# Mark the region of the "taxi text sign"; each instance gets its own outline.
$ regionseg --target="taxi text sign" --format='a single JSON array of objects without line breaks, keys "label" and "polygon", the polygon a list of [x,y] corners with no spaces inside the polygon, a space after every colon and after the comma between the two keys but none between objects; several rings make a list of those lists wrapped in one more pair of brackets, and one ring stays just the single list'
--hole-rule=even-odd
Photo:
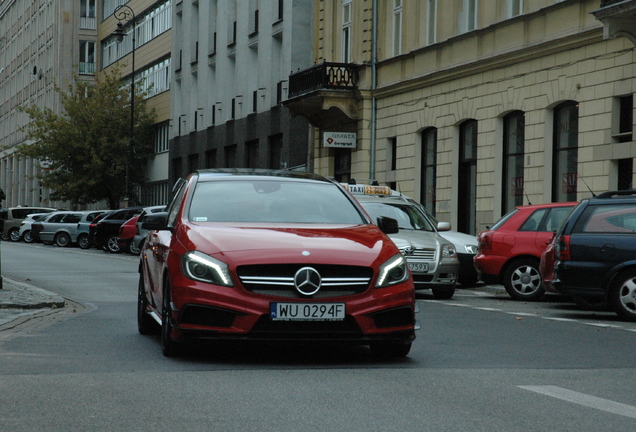
[{"label": "taxi text sign", "polygon": [[342,148],[351,148],[355,149],[357,141],[357,133],[341,132],[323,132],[323,147]]}]

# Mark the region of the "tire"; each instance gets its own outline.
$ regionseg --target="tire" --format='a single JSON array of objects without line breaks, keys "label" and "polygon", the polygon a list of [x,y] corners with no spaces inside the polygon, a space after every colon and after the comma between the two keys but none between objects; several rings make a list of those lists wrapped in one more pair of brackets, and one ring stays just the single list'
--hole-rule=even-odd
[{"label": "tire", "polygon": [[61,232],[57,234],[56,233],[54,240],[55,244],[59,247],[68,247],[71,243],[71,239],[69,234],[65,232]]},{"label": "tire", "polygon": [[164,281],[162,307],[161,316],[162,320],[161,329],[161,342],[163,355],[167,357],[173,357],[181,354],[181,348],[180,344],[172,339],[171,336],[173,329],[172,323],[171,292],[170,283],[167,279],[168,275]]},{"label": "tire", "polygon": [[9,240],[13,242],[17,242],[20,240],[19,229],[17,228],[12,228],[8,233]]},{"label": "tire", "polygon": [[629,321],[636,321],[636,269],[629,269],[619,274],[614,280],[610,289],[610,303],[614,311],[622,318]]},{"label": "tire", "polygon": [[150,316],[147,312],[148,303],[145,292],[142,273],[140,275],[138,286],[137,316],[138,332],[143,335],[147,335],[156,334],[158,330],[157,324]]},{"label": "tire", "polygon": [[432,290],[433,296],[435,299],[440,300],[444,300],[451,299],[453,296],[455,292],[455,288],[449,289],[439,289],[433,288]]},{"label": "tire", "polygon": [[34,241],[32,237],[31,236],[31,231],[29,230],[25,230],[22,236],[22,240],[26,243],[31,243]]},{"label": "tire", "polygon": [[77,242],[78,240],[78,244],[81,249],[89,249],[90,247],[89,237],[87,233],[83,233],[78,236]]},{"label": "tire", "polygon": [[139,255],[141,250],[141,246],[142,242],[138,247],[135,243],[135,240],[133,239],[129,245],[128,250],[129,253],[133,255]]},{"label": "tire", "polygon": [[531,258],[523,258],[514,261],[508,265],[504,273],[502,282],[508,294],[515,300],[528,301],[539,301],[544,294],[545,290],[542,285],[541,277],[539,271],[539,262]]},{"label": "tire", "polygon": [[385,358],[402,358],[406,357],[409,353],[412,345],[411,343],[389,342],[376,342],[371,345],[371,350],[372,354],[376,357]]},{"label": "tire", "polygon": [[117,235],[113,235],[108,238],[105,246],[106,250],[107,251],[111,253],[119,253],[120,249],[118,243],[118,237]]}]

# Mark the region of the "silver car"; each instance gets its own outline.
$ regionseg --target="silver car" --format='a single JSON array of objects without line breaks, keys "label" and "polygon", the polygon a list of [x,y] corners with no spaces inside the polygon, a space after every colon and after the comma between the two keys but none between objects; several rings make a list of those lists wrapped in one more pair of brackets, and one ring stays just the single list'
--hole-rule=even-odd
[{"label": "silver car", "polygon": [[363,195],[353,194],[367,212],[375,221],[379,217],[389,217],[397,220],[399,225],[399,233],[388,235],[405,256],[412,273],[416,289],[431,289],[434,297],[438,299],[448,299],[453,296],[458,278],[460,266],[455,247],[452,242],[445,239],[438,233],[436,228],[417,205],[402,197],[386,195]]},{"label": "silver car", "polygon": [[78,238],[80,223],[86,221],[95,217],[101,211],[63,211],[55,212],[44,218],[32,224],[32,232],[42,243],[49,244],[55,244],[60,247],[65,247],[78,242]]}]

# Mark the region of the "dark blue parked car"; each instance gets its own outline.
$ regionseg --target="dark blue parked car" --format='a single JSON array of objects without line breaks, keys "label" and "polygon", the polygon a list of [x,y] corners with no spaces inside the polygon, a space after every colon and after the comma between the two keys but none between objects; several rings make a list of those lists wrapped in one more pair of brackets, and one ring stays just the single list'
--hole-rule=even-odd
[{"label": "dark blue parked car", "polygon": [[625,320],[636,321],[636,190],[607,192],[590,199],[584,199],[572,211],[561,226],[557,234],[555,252],[556,259],[551,284],[559,292],[572,296],[578,304],[588,304],[609,307]]}]

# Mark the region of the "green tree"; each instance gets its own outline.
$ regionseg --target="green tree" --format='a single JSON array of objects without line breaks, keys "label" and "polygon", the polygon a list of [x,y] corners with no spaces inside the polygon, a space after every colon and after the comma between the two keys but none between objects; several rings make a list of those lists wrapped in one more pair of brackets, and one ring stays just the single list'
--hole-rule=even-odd
[{"label": "green tree", "polygon": [[[116,209],[126,194],[126,170],[130,137],[130,87],[122,84],[122,77],[119,67],[114,67],[110,72],[93,84],[82,81],[76,76],[67,91],[55,88],[60,95],[63,112],[58,114],[49,108],[41,108],[35,105],[20,109],[29,115],[31,121],[24,127],[27,137],[34,143],[18,145],[18,154],[39,160],[48,167],[38,175],[41,185],[52,190],[52,199],[70,201],[76,204],[89,204],[107,200],[111,209]],[[144,182],[144,160],[152,154],[152,127],[155,117],[154,109],[148,112],[146,108],[146,94],[139,86],[135,86],[134,113],[134,149],[130,173],[131,185],[138,185]],[[139,200],[129,197],[134,202]]]}]

